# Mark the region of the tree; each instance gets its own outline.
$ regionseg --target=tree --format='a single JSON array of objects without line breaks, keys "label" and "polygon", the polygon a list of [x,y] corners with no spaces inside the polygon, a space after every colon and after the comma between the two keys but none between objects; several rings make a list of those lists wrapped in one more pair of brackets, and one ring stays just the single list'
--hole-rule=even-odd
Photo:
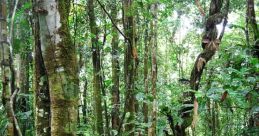
[{"label": "tree", "polygon": [[93,0],[89,0],[88,3],[88,12],[90,29],[91,33],[92,51],[93,72],[93,91],[95,103],[96,124],[96,128],[99,135],[101,135],[104,133],[103,124],[103,118],[102,114],[103,110],[102,103],[102,96],[101,91],[102,85],[101,74],[100,55],[100,45],[98,39],[99,41],[99,32],[98,27],[96,24],[96,17],[94,7],[95,5]]},{"label": "tree", "polygon": [[[119,37],[117,29],[114,27],[112,27],[112,37],[113,35],[112,42],[112,80],[113,84],[112,89],[112,102],[113,106],[112,115],[112,127],[114,130],[118,130],[119,128],[120,120],[119,115],[120,101],[120,97],[119,84],[120,86],[119,79],[120,70],[119,59],[119,47],[118,49],[119,41]],[[112,19],[115,25],[117,25],[118,19],[117,20],[118,12],[117,5],[117,0],[113,0],[112,2],[111,13]]]},{"label": "tree", "polygon": [[130,135],[134,135],[134,131],[135,125],[134,126],[135,114],[135,101],[134,82],[134,77],[135,65],[134,60],[137,59],[136,53],[135,42],[135,29],[134,16],[133,1],[129,0],[123,0],[123,14],[124,30],[126,38],[125,40],[126,44],[125,43],[124,65],[125,95],[125,113],[129,115],[127,119],[127,124],[125,127],[125,131]]},{"label": "tree", "polygon": [[[254,6],[254,0],[247,0],[247,8],[246,15],[248,30],[248,34],[253,36],[252,45],[255,45],[251,48],[253,48],[252,52],[254,57],[259,58],[259,30],[256,22],[256,18]],[[249,119],[249,128],[253,129],[251,128],[258,126],[259,126],[259,112],[254,110],[253,108],[256,108],[256,106],[254,107],[252,107],[250,113],[251,115]],[[255,93],[257,96],[259,93],[259,89],[258,87],[254,87]],[[257,99],[256,96],[251,97],[253,98],[251,102],[254,102],[255,100],[255,103],[259,101],[255,99]],[[259,74],[254,74],[257,75]],[[250,33],[251,31],[251,34]]]},{"label": "tree", "polygon": [[0,50],[1,58],[1,64],[2,84],[2,102],[4,106],[7,113],[8,122],[7,127],[7,135],[10,136],[19,135],[21,134],[17,132],[19,128],[16,118],[14,114],[14,97],[18,90],[14,91],[14,72],[12,62],[11,44],[8,40],[7,20],[7,7],[6,2],[5,0],[1,0],[0,3],[1,3],[0,10],[0,38],[1,52]]},{"label": "tree", "polygon": [[[40,42],[42,55],[44,63],[46,70],[49,88],[51,107],[51,136],[64,135],[76,135],[77,113],[79,95],[78,76],[78,68],[75,47],[73,46],[69,31],[68,24],[68,19],[70,8],[70,0],[59,1],[45,0],[37,1],[37,6],[36,11],[39,16],[40,38]],[[43,84],[46,78],[43,78]]]},{"label": "tree", "polygon": [[152,80],[152,87],[151,92],[152,90],[153,101],[151,117],[152,123],[151,127],[149,129],[148,135],[151,136],[155,136],[156,134],[157,116],[157,94],[156,89],[157,85],[157,23],[158,21],[157,16],[158,4],[156,3],[151,6],[151,9],[153,13],[153,20],[151,22],[151,32],[152,52],[152,64],[151,68]]},{"label": "tree", "polygon": [[[209,12],[209,15],[206,21],[205,28],[205,32],[202,38],[202,44],[203,52],[198,55],[191,73],[190,82],[190,88],[196,91],[199,89],[199,86],[202,74],[205,67],[205,66],[208,62],[214,55],[218,49],[219,45],[224,33],[225,27],[227,23],[227,18],[229,7],[229,0],[221,1],[223,0],[211,0]],[[183,107],[181,111],[181,116],[184,120],[183,124],[178,125],[177,123],[175,130],[176,128],[177,135],[181,136],[186,135],[185,133],[185,129],[192,124],[188,121],[191,117],[190,110],[194,109],[191,107]],[[197,106],[197,101],[193,92],[185,92],[184,95],[185,99],[183,103],[184,104],[190,104],[194,103],[194,107],[195,109],[195,102]],[[222,24],[223,29],[220,33],[219,31],[218,33],[216,25],[221,24],[219,23],[224,23]]]},{"label": "tree", "polygon": [[256,18],[254,6],[254,0],[247,0],[247,8],[246,17],[248,24],[248,28],[253,34],[254,52],[253,50],[254,57],[255,55],[258,59],[259,57],[259,39],[258,41],[259,37],[259,30],[256,22]]},{"label": "tree", "polygon": [[48,136],[51,135],[51,127],[50,122],[51,122],[50,101],[50,97],[49,86],[48,77],[45,65],[44,64],[43,55],[41,50],[40,31],[39,16],[37,13],[37,8],[34,8],[34,18],[35,22],[33,27],[34,41],[34,54],[35,52],[34,61],[34,77],[34,82],[35,88],[34,92],[35,98],[35,121],[36,135]]}]

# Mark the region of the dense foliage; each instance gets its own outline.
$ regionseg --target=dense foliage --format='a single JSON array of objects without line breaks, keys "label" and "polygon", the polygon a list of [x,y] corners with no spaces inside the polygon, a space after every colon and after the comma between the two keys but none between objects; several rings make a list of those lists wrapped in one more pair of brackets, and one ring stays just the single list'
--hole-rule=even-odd
[{"label": "dense foliage", "polygon": [[[259,134],[259,62],[258,58],[259,34],[258,24],[259,6],[259,1],[253,0],[156,0],[68,0],[61,1],[43,0],[43,2],[36,0],[0,0],[1,6],[0,10],[1,66],[0,92],[2,97],[0,103],[0,135],[16,136],[21,134],[25,136],[44,135],[78,135],[82,136],[97,135],[164,136],[168,135],[229,136],[240,135],[255,136]],[[10,58],[6,65],[6,51],[10,52]],[[219,14],[224,16],[216,23]],[[8,47],[4,43],[8,41]]]}]

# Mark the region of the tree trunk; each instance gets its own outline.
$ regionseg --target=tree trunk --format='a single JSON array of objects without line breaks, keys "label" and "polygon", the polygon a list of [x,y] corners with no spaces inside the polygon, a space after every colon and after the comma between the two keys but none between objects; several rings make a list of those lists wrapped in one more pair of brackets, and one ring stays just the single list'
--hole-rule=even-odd
[{"label": "tree trunk", "polygon": [[75,49],[76,47],[73,46],[69,31],[68,24],[68,19],[70,8],[70,0],[57,1],[53,0],[41,0],[37,2],[36,12],[39,14],[41,49],[43,58],[46,69],[49,87],[51,106],[51,135],[53,136],[76,135],[77,121],[77,114],[79,95],[78,67]]},{"label": "tree trunk", "polygon": [[[148,76],[149,72],[148,73],[149,69],[149,45],[150,39],[149,28],[150,30],[148,23],[149,25],[150,20],[147,18],[145,18],[145,25],[144,42],[144,90],[145,96],[148,96],[149,90],[148,84],[149,84]],[[148,103],[146,102],[144,102],[143,105],[144,122],[144,123],[148,123],[148,119],[149,111]],[[149,11],[150,7],[151,6],[148,6],[147,11]],[[148,127],[146,130],[146,133],[148,133]]]},{"label": "tree trunk", "polygon": [[253,39],[254,37],[253,42],[255,44],[251,44],[254,45],[253,55],[258,58],[259,58],[259,30],[257,25],[255,12],[254,5],[254,0],[247,0],[247,12],[246,14],[248,26],[248,31],[251,32],[249,31],[253,32]]},{"label": "tree trunk", "polygon": [[[253,50],[253,55],[254,57],[259,58],[259,30],[257,25],[255,11],[254,6],[254,0],[247,0],[247,10],[246,14],[248,30],[247,30],[249,35],[251,35],[250,32],[253,34],[253,38],[252,42],[254,46],[252,52]],[[250,113],[251,114],[249,120],[249,129],[253,129],[254,127],[258,127],[259,125],[259,112],[257,111],[253,111],[253,108],[256,109],[255,107],[252,107]],[[255,93],[259,94],[259,88],[257,87],[254,88],[255,92]],[[258,103],[258,99],[256,97],[255,99],[256,95],[251,101],[257,101],[254,103]],[[255,73],[255,76],[259,75]],[[251,106],[255,106],[257,105],[253,105]]]},{"label": "tree trunk", "polygon": [[153,101],[151,118],[152,124],[150,128],[149,129],[148,136],[156,136],[156,132],[157,116],[157,104],[156,91],[157,73],[157,16],[158,4],[153,4],[152,7],[153,14],[153,18],[151,26],[151,32],[152,40],[151,38],[152,44],[152,65],[151,69],[152,79],[152,91]]},{"label": "tree trunk", "polygon": [[[209,13],[209,17],[207,19],[205,26],[205,33],[203,37],[202,38],[202,45],[203,51],[198,56],[195,63],[191,74],[190,81],[190,88],[197,91],[199,88],[200,80],[204,69],[206,64],[214,55],[218,49],[219,47],[220,42],[223,36],[226,24],[227,24],[227,20],[226,20],[228,12],[229,6],[229,0],[211,0]],[[181,116],[184,120],[182,124],[177,124],[175,128],[177,133],[177,135],[182,136],[186,135],[185,133],[185,129],[192,124],[190,120],[192,119],[191,115],[191,111],[194,107],[183,107],[180,112]],[[195,97],[193,92],[185,92],[184,95],[184,100],[183,104],[193,104],[195,100]],[[223,22],[223,31],[219,34],[217,31],[216,25],[222,22]],[[224,8],[222,8],[223,6],[224,4]]]},{"label": "tree trunk", "polygon": [[[36,135],[39,136],[49,136],[51,128],[50,124],[51,120],[50,115],[50,99],[49,88],[47,72],[44,63],[41,48],[40,34],[40,30],[39,17],[37,13],[35,13],[34,17],[35,22],[33,27],[34,31],[33,30],[35,44],[34,51],[35,56],[34,57],[34,75],[35,103],[35,121]],[[33,8],[34,12],[38,9]]]},{"label": "tree trunk", "polygon": [[137,57],[135,45],[135,29],[133,11],[132,6],[133,8],[133,1],[129,0],[123,0],[123,7],[124,19],[123,17],[124,25],[124,31],[127,39],[124,40],[126,41],[125,48],[124,64],[125,92],[125,111],[129,116],[126,121],[127,124],[125,126],[125,132],[129,135],[134,136],[134,132],[135,126],[134,122],[135,118],[135,101],[134,82],[134,72],[135,66],[134,59],[137,59]]},{"label": "tree trunk", "polygon": [[91,34],[93,35],[91,39],[92,45],[92,53],[93,71],[93,89],[95,104],[96,123],[97,134],[101,135],[104,133],[103,122],[103,118],[102,114],[103,110],[102,103],[101,84],[102,86],[101,74],[100,55],[100,44],[98,43],[99,37],[98,39],[99,31],[97,27],[96,20],[96,18],[94,8],[94,1],[92,0],[88,0],[88,13],[90,26]]},{"label": "tree trunk", "polygon": [[[112,129],[117,130],[118,132],[120,122],[119,113],[120,105],[120,101],[119,82],[120,71],[119,60],[119,47],[118,49],[119,41],[119,36],[116,28],[114,26],[112,29],[113,38],[112,39],[112,77],[112,84],[113,82],[112,91],[112,103],[113,107],[112,112]],[[117,6],[117,0],[113,0],[112,2],[112,4],[113,2],[111,11],[113,22],[114,20],[114,22],[116,26],[118,21],[117,17],[118,13]]]},{"label": "tree trunk", "polygon": [[83,93],[83,99],[82,97],[83,101],[82,111],[83,115],[83,121],[85,125],[87,122],[87,103],[86,96],[87,98],[87,93],[88,83],[86,78],[85,81]]},{"label": "tree trunk", "polygon": [[7,38],[8,33],[7,28],[7,7],[6,2],[5,0],[1,0],[0,3],[0,40],[1,48],[0,53],[1,63],[2,89],[3,87],[2,94],[2,100],[3,106],[4,106],[7,113],[8,122],[7,129],[7,136],[14,136],[15,134],[15,128],[14,119],[12,116],[11,110],[12,106],[10,100],[12,94],[12,90],[11,86],[12,82],[11,69],[11,62],[10,43],[8,43]]}]

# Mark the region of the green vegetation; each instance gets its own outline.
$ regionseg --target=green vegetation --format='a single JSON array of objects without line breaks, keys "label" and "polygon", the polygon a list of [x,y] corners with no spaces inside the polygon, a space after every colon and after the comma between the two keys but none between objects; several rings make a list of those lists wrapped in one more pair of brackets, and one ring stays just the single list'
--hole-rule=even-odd
[{"label": "green vegetation", "polygon": [[0,57],[1,63],[0,94],[0,136],[145,136],[257,136],[259,132],[259,31],[258,23],[259,1],[255,0],[19,0],[0,0]]}]

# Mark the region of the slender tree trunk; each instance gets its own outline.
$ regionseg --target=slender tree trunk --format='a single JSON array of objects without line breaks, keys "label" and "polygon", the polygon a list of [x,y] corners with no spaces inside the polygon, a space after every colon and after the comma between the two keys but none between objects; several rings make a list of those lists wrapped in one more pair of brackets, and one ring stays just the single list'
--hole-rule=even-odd
[{"label": "slender tree trunk", "polygon": [[124,68],[125,84],[125,113],[129,114],[129,116],[126,121],[125,130],[128,135],[134,136],[134,132],[135,126],[134,122],[135,118],[135,101],[134,82],[134,72],[135,66],[134,59],[137,59],[136,53],[135,42],[135,31],[133,11],[132,6],[133,8],[133,1],[131,0],[123,0],[123,7],[124,19],[123,17],[125,33],[127,39],[124,40],[126,41],[125,48]]},{"label": "slender tree trunk", "polygon": [[[149,64],[149,44],[148,42],[150,41],[150,37],[149,30],[150,29],[148,23],[149,25],[149,19],[145,18],[145,25],[144,42],[144,91],[146,92],[144,92],[146,96],[148,95],[149,91],[148,83],[149,84],[148,78]],[[149,111],[148,113],[149,109],[148,104],[147,102],[144,102],[143,105],[144,122],[144,123],[148,123],[148,119]],[[148,6],[147,10],[149,11],[150,8]],[[146,129],[146,133],[148,133],[148,129]]]},{"label": "slender tree trunk", "polygon": [[[22,24],[20,23],[16,23],[16,29],[17,27],[16,33],[12,34],[15,36],[11,39],[17,39],[23,41],[16,44],[17,47],[17,45],[22,48],[19,48],[19,52],[20,53],[16,54],[17,58],[17,62],[16,81],[16,87],[20,89],[20,94],[25,94],[20,96],[17,103],[18,103],[19,107],[16,108],[16,112],[23,112],[25,113],[31,110],[29,104],[29,97],[28,97],[30,86],[29,80],[30,78],[30,65],[32,61],[31,50],[30,44],[29,41],[31,35],[27,32],[30,25],[28,17],[29,16],[23,15],[16,21],[20,21],[23,20],[27,23]],[[19,118],[19,120],[23,136],[24,135],[26,135],[26,132],[33,122],[29,119]],[[29,2],[26,0],[18,2],[17,10],[22,10],[24,3]]]},{"label": "slender tree trunk", "polygon": [[254,5],[254,0],[247,0],[247,12],[246,14],[248,26],[248,33],[251,32],[253,33],[253,44],[251,45],[254,45],[253,55],[258,58],[259,58],[259,30],[257,25],[255,12]]},{"label": "slender tree trunk", "polygon": [[10,47],[11,46],[7,39],[8,34],[7,25],[7,7],[6,2],[5,0],[1,0],[0,3],[0,44],[1,46],[0,53],[2,81],[2,89],[3,87],[2,94],[2,102],[4,106],[7,113],[8,122],[7,129],[7,134],[8,136],[12,136],[17,135],[16,127],[15,122],[16,119],[14,115],[14,104],[12,100],[12,95],[14,91],[14,72],[12,64],[12,56],[11,52]]},{"label": "slender tree trunk", "polygon": [[152,65],[151,69],[152,79],[152,92],[153,98],[152,113],[151,118],[152,124],[150,128],[149,129],[148,136],[156,136],[156,132],[157,116],[157,100],[156,91],[157,73],[157,16],[158,4],[153,4],[152,7],[153,14],[153,18],[151,26],[151,31],[153,31],[151,35],[152,37]]},{"label": "slender tree trunk", "polygon": [[90,27],[92,36],[91,40],[92,44],[92,53],[93,71],[93,77],[94,75],[93,84],[93,88],[95,104],[96,123],[96,128],[99,135],[101,135],[104,133],[103,122],[103,118],[102,114],[103,110],[102,103],[101,84],[102,86],[101,75],[100,54],[100,44],[98,43],[99,37],[98,39],[99,31],[97,27],[96,20],[96,18],[94,8],[94,1],[92,0],[88,0],[88,12]]},{"label": "slender tree trunk", "polygon": [[9,46],[7,42],[7,15],[6,11],[7,12],[6,2],[5,0],[1,0],[0,11],[0,33],[1,55],[0,53],[1,61],[2,87],[3,88],[2,93],[2,102],[7,112],[8,123],[7,130],[7,135],[10,136],[14,136],[14,132],[15,130],[14,125],[14,121],[9,112],[11,107],[10,100],[9,102],[11,95],[11,90],[10,85],[11,81],[10,58],[10,51]]},{"label": "slender tree trunk", "polygon": [[85,125],[87,122],[87,103],[86,105],[87,101],[86,99],[87,95],[87,92],[88,82],[86,79],[84,86],[83,95],[83,99],[82,97],[83,101],[82,111],[83,115],[83,121]]},{"label": "slender tree trunk", "polygon": [[[190,81],[190,88],[197,91],[199,88],[200,80],[204,69],[206,64],[214,55],[219,47],[220,42],[223,36],[226,24],[227,24],[227,20],[226,20],[228,12],[229,6],[229,0],[211,0],[209,13],[209,17],[207,19],[205,26],[206,26],[205,31],[205,33],[202,39],[202,44],[203,52],[199,54],[197,58],[191,74]],[[189,111],[193,109],[193,107],[183,107],[181,110],[181,116],[184,120],[182,124],[177,124],[175,128],[178,136],[182,136],[186,135],[185,133],[185,129],[192,124],[189,120],[192,119],[191,114]],[[198,100],[196,100],[193,92],[185,92],[184,95],[185,99],[183,103],[186,104],[191,104]],[[223,31],[219,34],[217,31],[216,25],[222,22],[223,22]],[[224,8],[222,8],[223,6],[224,4]]]},{"label": "slender tree trunk", "polygon": [[79,96],[78,66],[75,51],[75,47],[73,46],[68,26],[68,19],[70,7],[70,0],[57,1],[53,0],[41,0],[37,2],[37,6],[36,11],[39,15],[41,47],[42,54],[48,77],[48,81],[50,93],[51,109],[51,135],[53,136],[76,135],[77,121],[77,112]]},{"label": "slender tree trunk", "polygon": [[[253,38],[252,42],[254,46],[252,52],[253,50],[253,56],[257,58],[259,58],[259,30],[257,25],[255,11],[254,6],[254,0],[247,0],[247,10],[246,14],[248,30],[247,30],[249,35],[253,34]],[[251,129],[259,126],[259,113],[258,111],[256,112],[251,108],[249,120],[249,128]],[[250,101],[252,102],[258,103],[259,101],[258,99],[252,96]],[[259,88],[256,86],[254,87],[255,93],[259,94]],[[255,73],[255,76],[258,76],[258,73]],[[248,40],[249,44],[250,39],[248,39],[249,41]]]},{"label": "slender tree trunk", "polygon": [[[34,29],[33,35],[34,33],[34,39],[35,43],[34,52],[35,56],[34,57],[34,75],[35,103],[35,121],[36,135],[39,136],[49,136],[51,128],[50,123],[50,99],[49,88],[47,72],[44,63],[41,48],[40,33],[39,18],[37,14],[34,15],[35,18]],[[34,11],[36,10],[35,8]]]},{"label": "slender tree trunk", "polygon": [[[117,31],[115,27],[113,27],[112,30],[113,37],[112,40],[112,80],[113,84],[112,89],[112,103],[113,107],[112,112],[112,129],[117,130],[118,132],[120,122],[119,113],[120,105],[120,101],[119,82],[120,71],[119,60],[119,47],[118,49],[119,41],[119,36]],[[117,4],[117,0],[113,0],[112,2],[112,4],[113,2],[111,11],[113,22],[114,20],[114,22],[116,26],[118,21],[117,17],[118,13]]]},{"label": "slender tree trunk", "polygon": [[[27,96],[29,93],[29,77],[30,59],[30,52],[26,46],[25,44],[25,49],[22,49],[22,53],[18,55],[19,57],[17,64],[18,62],[18,68],[17,73],[18,77],[16,83],[17,81],[17,88],[21,89],[20,90],[20,94],[24,94],[24,96],[21,96],[18,102],[19,104],[19,108],[18,106],[16,110],[18,110],[21,112],[26,112],[30,110],[29,107],[29,100]],[[22,120],[21,118],[20,122],[21,124],[21,128],[23,135],[26,135],[26,131],[28,128],[30,122],[28,121],[30,120]]]}]

